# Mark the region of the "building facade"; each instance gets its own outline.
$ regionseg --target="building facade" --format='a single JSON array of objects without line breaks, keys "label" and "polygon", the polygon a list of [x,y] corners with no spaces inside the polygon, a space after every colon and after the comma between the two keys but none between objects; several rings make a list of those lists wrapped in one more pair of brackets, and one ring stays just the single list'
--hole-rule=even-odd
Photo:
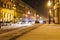
[{"label": "building facade", "polygon": [[54,7],[54,17],[55,23],[56,23],[60,24],[60,0],[55,0],[54,4],[55,2]]},{"label": "building facade", "polygon": [[20,0],[16,1],[18,0],[0,0],[0,21],[7,22],[12,22],[16,21],[16,18],[23,18],[27,16],[25,15],[32,14],[33,17],[36,12],[35,10],[25,3]]},{"label": "building facade", "polygon": [[17,11],[16,18],[20,19],[18,18],[34,18],[36,13],[36,11],[31,7],[22,1],[20,0],[16,1],[18,0],[15,0],[16,8],[16,13]]},{"label": "building facade", "polygon": [[0,21],[5,22],[10,22],[14,20],[13,16],[14,17],[15,10],[14,9],[14,5],[15,5],[13,1],[11,0],[0,0]]}]

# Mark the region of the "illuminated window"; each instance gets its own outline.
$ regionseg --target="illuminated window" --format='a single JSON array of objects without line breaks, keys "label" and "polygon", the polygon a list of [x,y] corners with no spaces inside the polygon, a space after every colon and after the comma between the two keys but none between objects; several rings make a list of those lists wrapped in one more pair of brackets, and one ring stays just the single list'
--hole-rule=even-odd
[{"label": "illuminated window", "polygon": [[3,7],[6,8],[6,4],[4,2]]}]

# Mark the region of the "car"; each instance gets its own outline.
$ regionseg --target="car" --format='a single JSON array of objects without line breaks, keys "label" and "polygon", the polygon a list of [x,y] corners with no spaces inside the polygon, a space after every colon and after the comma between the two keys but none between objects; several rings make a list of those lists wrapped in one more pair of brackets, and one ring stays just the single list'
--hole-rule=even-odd
[{"label": "car", "polygon": [[36,23],[40,23],[37,19],[35,22]]}]

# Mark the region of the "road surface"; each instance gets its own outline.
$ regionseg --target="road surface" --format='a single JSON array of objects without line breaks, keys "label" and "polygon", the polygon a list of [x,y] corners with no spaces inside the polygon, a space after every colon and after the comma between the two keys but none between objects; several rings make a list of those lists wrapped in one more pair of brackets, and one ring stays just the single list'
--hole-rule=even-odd
[{"label": "road surface", "polygon": [[37,28],[23,35],[16,38],[14,39],[17,40],[60,40],[60,25],[56,24],[45,24],[41,26],[40,26]]}]

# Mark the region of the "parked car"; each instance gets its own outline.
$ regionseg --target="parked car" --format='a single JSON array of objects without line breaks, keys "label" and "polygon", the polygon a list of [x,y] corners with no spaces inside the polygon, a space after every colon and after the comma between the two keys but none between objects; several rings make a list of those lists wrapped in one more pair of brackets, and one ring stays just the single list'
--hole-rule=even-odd
[{"label": "parked car", "polygon": [[44,24],[46,24],[46,21],[43,21]]},{"label": "parked car", "polygon": [[36,23],[40,23],[37,19],[35,22]]}]

